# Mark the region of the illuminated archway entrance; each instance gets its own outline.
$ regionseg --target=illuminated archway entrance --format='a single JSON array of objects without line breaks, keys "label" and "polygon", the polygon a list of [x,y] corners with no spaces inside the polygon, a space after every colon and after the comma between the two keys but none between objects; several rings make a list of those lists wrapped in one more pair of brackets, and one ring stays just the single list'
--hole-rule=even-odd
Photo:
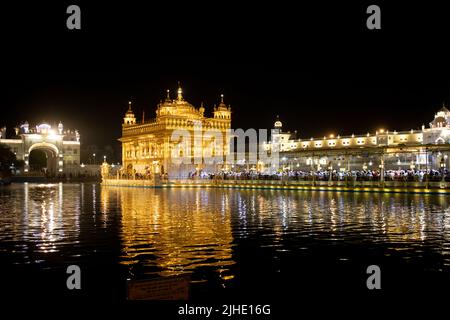
[{"label": "illuminated archway entrance", "polygon": [[28,166],[30,172],[43,173],[47,175],[56,175],[58,172],[59,150],[55,145],[48,143],[36,143],[30,147],[28,154]]}]

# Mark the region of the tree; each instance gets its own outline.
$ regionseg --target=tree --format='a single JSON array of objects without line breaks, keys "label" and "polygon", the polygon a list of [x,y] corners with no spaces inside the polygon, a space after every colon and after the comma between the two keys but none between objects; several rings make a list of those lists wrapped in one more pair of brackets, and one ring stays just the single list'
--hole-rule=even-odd
[{"label": "tree", "polygon": [[11,166],[18,167],[22,167],[25,163],[21,160],[17,160],[16,156],[9,148],[9,147],[3,144],[0,144],[0,177],[9,177],[11,174]]}]

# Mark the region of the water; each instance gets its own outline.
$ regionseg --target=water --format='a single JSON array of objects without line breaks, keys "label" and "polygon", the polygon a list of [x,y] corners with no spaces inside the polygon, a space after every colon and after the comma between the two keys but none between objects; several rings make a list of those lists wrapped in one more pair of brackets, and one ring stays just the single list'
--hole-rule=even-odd
[{"label": "water", "polygon": [[[62,298],[73,295],[83,298],[99,297],[120,300],[125,298],[125,283],[127,279],[144,279],[189,274],[191,278],[191,299],[210,300],[241,298],[268,299],[295,298],[295,294],[307,292],[312,296],[333,295],[342,291],[356,295],[366,294],[366,267],[373,264],[381,266],[383,292],[398,294],[428,294],[450,287],[450,211],[447,196],[260,190],[104,188],[97,184],[14,184],[0,189],[0,261],[3,277],[2,288],[10,297],[45,298]],[[66,269],[72,263],[82,268],[82,291],[75,293],[65,288]]]}]

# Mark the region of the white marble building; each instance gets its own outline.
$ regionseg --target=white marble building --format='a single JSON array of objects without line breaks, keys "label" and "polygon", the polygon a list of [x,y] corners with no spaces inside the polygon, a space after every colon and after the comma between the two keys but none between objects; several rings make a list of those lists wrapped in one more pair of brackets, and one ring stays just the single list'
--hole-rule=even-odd
[{"label": "white marble building", "polygon": [[47,167],[44,169],[51,174],[56,174],[66,172],[71,172],[80,167],[80,135],[77,130],[65,130],[61,122],[56,126],[52,126],[46,123],[42,123],[31,128],[27,121],[18,127],[14,128],[15,136],[7,138],[6,133],[6,126],[0,130],[0,143],[9,146],[10,150],[15,153],[18,160],[24,160],[25,164],[24,169],[25,173],[30,171],[30,166],[29,157],[32,152],[43,151],[47,159]]}]

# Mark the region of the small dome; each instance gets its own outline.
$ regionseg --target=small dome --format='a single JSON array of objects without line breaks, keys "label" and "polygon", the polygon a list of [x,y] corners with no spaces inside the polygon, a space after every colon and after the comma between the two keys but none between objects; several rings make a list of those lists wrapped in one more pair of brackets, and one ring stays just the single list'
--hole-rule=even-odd
[{"label": "small dome", "polygon": [[277,119],[274,124],[274,128],[281,129],[282,125],[282,123],[279,119],[279,117],[277,114]]},{"label": "small dome", "polygon": [[438,112],[446,113],[450,113],[450,111],[443,105],[442,107]]},{"label": "small dome", "polygon": [[126,115],[134,115],[134,114],[131,108],[131,100],[129,103],[129,107],[126,113]]}]

